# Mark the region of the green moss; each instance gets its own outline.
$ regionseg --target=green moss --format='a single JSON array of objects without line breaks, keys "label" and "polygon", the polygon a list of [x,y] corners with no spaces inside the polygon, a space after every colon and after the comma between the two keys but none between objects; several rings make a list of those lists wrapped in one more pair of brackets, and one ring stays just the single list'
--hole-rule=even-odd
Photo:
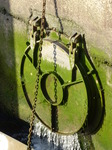
[{"label": "green moss", "polygon": [[110,150],[111,150],[112,145],[111,141],[112,135],[111,129],[112,131],[112,124],[110,120],[112,119],[112,110],[111,112],[112,104],[112,94],[111,90],[112,92],[112,87],[109,86],[107,82],[108,78],[107,80],[107,66],[106,66],[102,64],[99,65],[101,66],[97,65],[96,65],[98,73],[99,73],[100,79],[101,79],[104,91],[105,99],[105,111],[106,109],[104,121],[102,127],[97,134],[92,137],[94,144],[96,150],[98,149],[103,150],[107,149]]},{"label": "green moss", "polygon": [[59,36],[58,32],[51,31],[50,35],[49,39],[50,38],[55,41],[56,40],[60,41],[64,44],[67,45],[70,41],[65,35],[61,34],[61,36],[59,40]]},{"label": "green moss", "polygon": [[[108,84],[108,80],[111,85],[112,83],[112,77],[111,79],[112,69],[111,70],[112,65],[111,58],[109,58],[107,54],[101,50],[97,48],[93,47],[91,47],[89,53],[90,51],[90,56],[92,57],[94,64],[97,70],[101,80],[104,91],[105,101],[105,116],[104,121],[102,127],[99,131],[99,132],[92,136],[93,141],[95,149],[96,150],[98,149],[103,150],[107,150],[105,149],[111,150],[112,145],[111,141],[112,135],[112,124],[110,120],[112,119],[112,110],[111,112],[112,104],[112,86]],[[109,79],[108,74],[110,74],[110,78]]]},{"label": "green moss", "polygon": [[59,37],[57,32],[52,32],[51,31],[50,36],[53,40],[59,40]]},{"label": "green moss", "polygon": [[21,34],[17,32],[15,32],[14,36],[14,40],[15,54],[16,70],[16,77],[17,87],[16,91],[17,89],[18,103],[18,114],[21,119],[26,120],[28,119],[31,112],[29,107],[24,96],[22,89],[20,75],[20,68],[22,57],[24,54],[25,50],[27,46],[26,47],[27,36],[26,34],[22,32]]},{"label": "green moss", "polygon": [[94,60],[97,64],[104,64],[108,66],[112,66],[112,62],[111,58],[109,58],[107,54],[105,53],[107,52],[105,52],[100,49],[96,48],[92,46],[90,48],[90,52],[89,50],[90,54]]},{"label": "green moss", "polygon": [[[22,56],[26,47],[25,42],[27,39],[26,35],[22,33],[14,33],[10,30],[6,31],[9,33],[7,33],[8,37],[4,32],[4,28],[3,30],[0,30],[0,44],[1,42],[0,49],[0,81],[2,89],[0,91],[0,98],[1,106],[1,111],[4,111],[5,109],[5,113],[19,117],[25,120],[26,117],[27,119],[28,113],[28,112],[26,113],[27,115],[23,115],[24,109],[20,106],[25,106],[25,108],[27,104],[25,99],[23,93],[21,86],[20,77],[20,64]],[[21,117],[20,115],[21,113]]]},{"label": "green moss", "polygon": [[[30,111],[29,107],[26,101],[22,90],[20,78],[20,66],[22,57],[24,53],[24,51],[26,47],[27,35],[24,33],[20,33],[16,32],[14,33],[9,32],[7,39],[5,35],[1,29],[0,31],[0,44],[1,42],[0,49],[0,83],[2,88],[0,90],[0,104],[1,110],[7,110],[7,113],[12,114],[18,117],[25,120],[29,119]],[[111,60],[108,58],[107,54],[102,52],[102,51],[97,48],[93,47],[91,47],[89,52],[93,60],[96,67],[102,83],[105,94],[105,99],[106,113],[103,125],[99,132],[92,136],[93,141],[95,149],[98,150],[102,150],[106,149],[111,150],[112,146],[112,141],[111,143],[112,135],[112,121],[111,123],[112,115],[112,88],[107,82],[107,68],[112,66]],[[81,97],[83,97],[84,91],[79,94],[78,96],[78,86],[75,90],[74,86],[73,88],[69,89],[69,99],[74,99],[74,94],[71,94],[73,90],[78,99],[79,97],[78,105],[81,107],[76,107],[76,109],[74,109],[74,104],[76,106],[77,104],[75,100],[73,106],[73,103],[69,103],[69,108],[73,108],[67,112],[67,106],[63,107],[62,109],[60,105],[60,116],[63,115],[62,112],[64,112],[65,116],[65,118],[61,119],[61,116],[60,118],[64,123],[67,115],[69,115],[68,122],[76,126],[76,122],[73,122],[73,116],[71,115],[74,110],[74,116],[78,124],[77,116],[77,112],[81,112],[78,115],[80,116],[82,112],[83,104],[80,98]],[[35,87],[36,71],[32,64],[27,60],[26,64],[25,65],[25,73],[26,85],[31,101],[32,102],[33,102]],[[46,123],[50,118],[51,120],[51,114],[50,110],[51,108],[50,104],[46,103],[45,99],[43,96],[41,91],[39,91],[39,96],[37,109],[39,113],[40,117],[44,118]],[[57,65],[58,73],[63,77],[64,81],[70,80],[71,77],[71,73],[67,70]],[[50,63],[46,61],[42,61],[42,69],[47,71],[48,72],[54,69],[53,63]],[[58,40],[59,38],[57,33],[53,32],[51,36],[52,40]],[[66,44],[70,41],[64,37],[62,37],[63,44]],[[111,76],[109,82],[112,83],[112,79]],[[41,113],[41,111],[45,112],[45,113]],[[48,115],[45,115],[46,111]],[[63,123],[62,127],[63,129],[64,125]],[[80,121],[82,118],[79,117]],[[51,122],[49,120],[49,125]],[[110,70],[110,74],[112,73]]]}]

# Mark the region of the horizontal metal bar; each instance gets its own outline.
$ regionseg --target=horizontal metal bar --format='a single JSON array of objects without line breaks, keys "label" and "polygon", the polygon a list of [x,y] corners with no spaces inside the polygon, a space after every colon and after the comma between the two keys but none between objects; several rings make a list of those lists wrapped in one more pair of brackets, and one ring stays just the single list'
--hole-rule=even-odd
[{"label": "horizontal metal bar", "polygon": [[62,86],[63,89],[64,87],[73,85],[78,84],[83,82],[83,80],[81,79],[73,82],[64,83]]}]

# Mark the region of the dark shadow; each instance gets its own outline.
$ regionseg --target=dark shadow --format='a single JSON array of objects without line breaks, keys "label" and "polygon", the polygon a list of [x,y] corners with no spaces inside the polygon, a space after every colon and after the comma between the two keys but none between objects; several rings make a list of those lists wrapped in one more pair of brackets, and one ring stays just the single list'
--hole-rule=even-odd
[{"label": "dark shadow", "polygon": [[[93,144],[91,135],[86,135],[78,134],[78,140],[80,144],[80,148],[83,150],[88,149],[86,150],[92,149],[90,150],[95,150],[94,144]],[[85,143],[86,143],[86,144],[85,145]]]},{"label": "dark shadow", "polygon": [[59,33],[59,39],[61,39],[60,35],[61,36],[60,34],[63,33],[64,28],[63,27],[62,22],[60,18],[58,13],[57,0],[54,0],[55,13],[55,14],[59,21],[60,27],[61,32],[60,30]]},{"label": "dark shadow", "polygon": [[[100,97],[102,100],[102,101],[101,103],[99,99],[97,99],[96,103],[97,101],[97,106],[95,106],[94,110],[96,111],[94,112],[96,117],[97,118],[98,118],[98,112],[99,114],[101,110],[101,114],[99,124],[98,123],[97,127],[93,133],[96,133],[102,126],[104,121],[105,113],[106,115],[105,106],[105,95],[102,83],[98,73],[89,55],[86,45],[85,35],[83,35],[84,48],[86,53],[87,59],[88,57],[89,62],[94,70],[94,72],[96,76],[99,86],[101,94],[101,97]],[[98,89],[94,88],[97,89],[95,91],[96,95],[94,95],[98,97],[97,94],[98,96],[99,92]],[[92,87],[93,89],[96,83],[93,82]],[[90,118],[90,124],[93,120],[93,118]],[[97,123],[97,119],[95,120]]]},{"label": "dark shadow", "polygon": [[[91,60],[87,50],[86,45],[85,37],[83,35],[81,42],[82,42],[84,46],[84,50],[81,45],[76,49],[79,51],[76,58],[78,58],[76,62],[77,65],[81,73],[86,87],[88,100],[88,115],[84,125],[82,129],[81,130],[85,129],[84,130],[84,133],[87,134],[95,134],[101,127],[102,126],[105,112],[105,108],[104,93],[100,78],[96,69],[92,61]],[[91,65],[91,69],[88,64],[87,66],[87,61]],[[97,81],[98,83],[95,82]]]},{"label": "dark shadow", "polygon": [[6,1],[0,1],[0,131],[2,131],[2,129],[5,133],[5,129],[8,132],[7,130],[15,129],[14,126],[11,125],[15,122],[12,123],[13,120],[18,117],[18,101],[17,88],[16,69],[15,54],[14,39],[13,22],[13,18],[10,14],[10,5],[8,0]]},{"label": "dark shadow", "polygon": [[24,143],[25,144],[27,144],[27,137],[29,128],[29,124],[26,122],[22,120],[16,118],[12,118],[7,115],[2,113],[1,115],[0,113],[0,131],[1,131],[6,134],[14,138],[15,139],[20,141]]}]

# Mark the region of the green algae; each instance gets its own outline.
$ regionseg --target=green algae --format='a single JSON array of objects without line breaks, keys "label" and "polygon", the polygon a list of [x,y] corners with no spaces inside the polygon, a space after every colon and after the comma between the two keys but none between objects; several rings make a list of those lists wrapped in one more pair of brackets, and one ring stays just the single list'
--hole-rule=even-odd
[{"label": "green algae", "polygon": [[102,50],[98,48],[96,48],[92,46],[91,46],[89,51],[92,58],[94,59],[95,63],[100,65],[101,64],[105,64],[103,65],[110,66],[111,68],[112,64],[112,58],[109,58],[109,57],[106,52],[105,52]]},{"label": "green algae", "polygon": [[[22,90],[20,78],[20,63],[26,47],[27,35],[24,33],[21,34],[16,32],[8,37],[8,41],[4,35],[0,30],[0,43],[2,43],[0,46],[0,81],[2,88],[0,91],[0,99],[4,101],[4,103],[1,100],[2,110],[4,110],[11,115],[13,110],[13,115],[19,117],[24,120],[28,120],[29,119],[30,111],[29,107],[26,101]],[[97,48],[92,47],[89,51],[94,63],[96,67],[102,83],[105,94],[105,99],[106,113],[103,125],[102,126],[98,133],[92,136],[93,141],[95,149],[105,150],[106,149],[111,150],[112,145],[111,141],[112,137],[111,127],[112,127],[111,119],[112,113],[111,109],[112,107],[112,88],[107,82],[108,78],[107,73],[107,68],[112,66],[111,60],[108,58],[107,54],[102,52],[102,51]],[[30,86],[28,90],[32,92],[32,97],[31,97],[33,100],[33,93],[34,91],[32,90],[33,82],[27,84],[31,85]],[[54,35],[50,36],[55,40],[58,39],[58,35]],[[65,78],[66,78],[66,71],[65,69],[65,73],[60,69],[60,74],[64,74]],[[7,101],[11,102],[13,99],[13,105],[15,106],[12,106],[12,104],[7,102]],[[64,44],[66,43],[67,45],[68,41],[66,39],[65,40]],[[47,65],[49,66],[51,64],[47,64],[44,66],[43,64],[44,69]],[[112,83],[112,79],[111,76],[109,82]],[[30,67],[26,68],[29,69],[29,73],[31,72]],[[14,111],[18,110],[18,112],[17,113]],[[12,61],[10,63],[10,61],[12,57]],[[30,80],[30,77],[28,77],[28,80]],[[35,75],[35,69],[34,71],[33,75],[34,73]],[[4,45],[5,47],[5,52],[4,49]],[[17,90],[15,92],[14,88],[15,89]],[[7,47],[5,46],[7,43]],[[5,53],[7,50],[7,54]],[[53,69],[52,67],[49,69]],[[41,98],[42,94],[40,94]]]}]

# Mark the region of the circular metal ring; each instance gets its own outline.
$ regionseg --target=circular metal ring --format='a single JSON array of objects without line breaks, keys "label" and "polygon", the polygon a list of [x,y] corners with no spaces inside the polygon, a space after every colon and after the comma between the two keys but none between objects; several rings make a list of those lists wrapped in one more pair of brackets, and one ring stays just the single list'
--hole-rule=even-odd
[{"label": "circular metal ring", "polygon": [[[64,81],[63,80],[57,73],[53,72],[48,72],[50,73],[46,73],[42,75],[40,83],[41,89],[45,99],[47,102],[52,103],[50,104],[56,106],[60,104],[61,104],[61,103],[63,100],[63,90],[62,85]],[[54,95],[50,95],[50,90],[54,90]],[[58,91],[56,90],[59,89]],[[58,89],[57,87],[58,85]]]}]

